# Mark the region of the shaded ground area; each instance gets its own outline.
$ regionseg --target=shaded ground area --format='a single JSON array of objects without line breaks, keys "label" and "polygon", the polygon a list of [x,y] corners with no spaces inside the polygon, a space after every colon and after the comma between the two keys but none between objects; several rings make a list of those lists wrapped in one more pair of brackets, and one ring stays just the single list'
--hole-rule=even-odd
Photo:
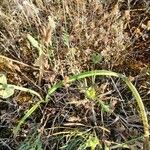
[{"label": "shaded ground area", "polygon": [[[8,83],[22,86],[37,91],[43,98],[47,93],[48,87],[63,79],[67,79],[69,75],[77,74],[84,71],[105,69],[115,71],[129,76],[139,92],[144,103],[147,114],[149,119],[150,99],[150,5],[149,1],[139,0],[120,1],[114,0],[113,1],[83,0],[59,0],[55,1],[41,0],[35,0],[31,1],[23,0],[2,0],[0,3],[0,73],[7,75]],[[49,102],[40,106],[27,120],[23,125],[18,135],[14,137],[12,130],[16,127],[19,121],[24,115],[28,109],[38,101],[38,98],[31,94],[25,92],[15,91],[14,95],[6,100],[0,98],[0,149],[18,149],[22,150],[35,149],[61,149],[65,150],[84,149],[91,147],[90,140],[97,145],[96,149],[104,149],[109,146],[112,149],[143,149],[143,126],[140,117],[137,105],[132,95],[129,90],[120,79],[114,78],[96,77],[98,78],[88,78],[84,80],[78,81],[59,90],[49,98]],[[93,101],[87,97],[86,92],[89,87],[94,87],[98,101]],[[42,48],[42,52],[29,40],[28,35],[31,35],[38,43]],[[123,143],[127,144],[119,145]]]}]

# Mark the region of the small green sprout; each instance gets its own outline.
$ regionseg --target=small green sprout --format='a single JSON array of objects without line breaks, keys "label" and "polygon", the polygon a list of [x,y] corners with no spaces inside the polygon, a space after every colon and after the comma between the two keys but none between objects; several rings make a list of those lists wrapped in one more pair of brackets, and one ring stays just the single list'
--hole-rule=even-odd
[{"label": "small green sprout", "polygon": [[91,148],[91,150],[95,150],[97,145],[100,145],[99,138],[98,140],[97,136],[90,135],[86,142],[85,141],[85,145],[84,149],[89,148]]},{"label": "small green sprout", "polygon": [[94,53],[91,55],[91,59],[94,64],[99,64],[102,60],[102,55],[98,53]]},{"label": "small green sprout", "polygon": [[89,87],[86,91],[86,94],[87,98],[92,99],[92,100],[96,99],[96,92],[94,88],[93,87]]}]

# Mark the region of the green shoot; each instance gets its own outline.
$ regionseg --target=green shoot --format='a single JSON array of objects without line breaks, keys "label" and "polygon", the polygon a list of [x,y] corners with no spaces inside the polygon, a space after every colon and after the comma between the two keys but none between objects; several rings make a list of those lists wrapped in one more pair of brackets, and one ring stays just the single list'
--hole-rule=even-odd
[{"label": "green shoot", "polygon": [[95,65],[100,63],[102,60],[102,56],[98,53],[94,53],[91,55],[91,59],[92,61]]},{"label": "green shoot", "polygon": [[95,87],[89,87],[86,91],[86,96],[90,99],[95,100],[96,98],[96,92],[94,88]]}]

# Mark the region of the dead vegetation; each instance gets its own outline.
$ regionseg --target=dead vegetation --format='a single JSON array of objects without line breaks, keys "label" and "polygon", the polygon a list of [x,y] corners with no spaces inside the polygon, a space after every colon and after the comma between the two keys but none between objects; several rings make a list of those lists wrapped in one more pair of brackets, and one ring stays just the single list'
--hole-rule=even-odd
[{"label": "dead vegetation", "polygon": [[[50,97],[51,101],[46,104],[41,105],[25,123],[16,137],[14,137],[12,130],[18,123],[20,119],[25,113],[38,99],[32,95],[25,92],[21,92],[15,91],[15,94],[7,100],[0,99],[0,149],[18,149],[22,150],[35,149],[61,149],[66,150],[83,149],[89,147],[95,149],[105,149],[109,147],[112,149],[143,149],[143,126],[139,114],[137,106],[133,97],[126,86],[122,83],[120,79],[94,77],[79,81],[69,85],[67,83],[68,76],[91,70],[102,70],[100,69],[112,70],[129,76],[139,92],[145,106],[146,112],[149,119],[150,81],[150,2],[145,0],[111,0],[33,0],[0,0],[0,73],[6,75],[9,83],[25,87],[34,90],[44,97],[46,94],[48,87],[63,79],[66,79],[66,86],[58,91]],[[89,87],[94,87],[98,101],[91,101],[86,95],[86,92]],[[97,147],[92,147],[89,141],[93,141]]]}]

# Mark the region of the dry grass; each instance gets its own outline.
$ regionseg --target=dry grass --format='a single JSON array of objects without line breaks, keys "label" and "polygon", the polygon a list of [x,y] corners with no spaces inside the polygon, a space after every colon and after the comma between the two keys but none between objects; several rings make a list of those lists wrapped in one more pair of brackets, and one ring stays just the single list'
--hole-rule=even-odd
[{"label": "dry grass", "polygon": [[[150,2],[143,0],[114,1],[105,0],[57,0],[53,1],[47,0],[0,0],[0,72],[6,74],[8,78],[8,82],[16,85],[20,85],[37,91],[40,95],[45,96],[49,86],[65,78],[67,81],[67,76],[85,71],[99,69],[104,69],[116,71],[131,76],[132,81],[136,86],[144,102],[149,118],[150,76],[150,16]],[[91,138],[90,134],[99,139],[103,148],[107,146],[112,146],[116,143],[124,143],[132,139],[135,141],[128,144],[129,149],[142,149],[142,138],[135,139],[143,135],[143,129],[137,107],[131,95],[121,81],[117,79],[92,78],[76,82],[74,84],[57,91],[52,97],[52,101],[38,109],[26,122],[18,136],[14,138],[11,129],[14,128],[27,109],[38,100],[30,94],[16,91],[14,96],[6,101],[0,99],[0,149],[18,149],[24,140],[36,145],[40,137],[43,149],[58,149],[61,147],[69,146],[74,142],[76,146],[71,149],[83,148],[82,139],[86,144],[86,139]],[[97,97],[104,102],[105,105],[110,107],[110,112],[103,112],[100,106],[96,103],[89,101],[85,95],[85,91],[91,86],[96,89]],[[41,48],[41,51],[31,44],[26,35],[31,35],[38,43]],[[27,136],[34,132],[33,137]],[[37,141],[31,142],[35,137]]]}]

